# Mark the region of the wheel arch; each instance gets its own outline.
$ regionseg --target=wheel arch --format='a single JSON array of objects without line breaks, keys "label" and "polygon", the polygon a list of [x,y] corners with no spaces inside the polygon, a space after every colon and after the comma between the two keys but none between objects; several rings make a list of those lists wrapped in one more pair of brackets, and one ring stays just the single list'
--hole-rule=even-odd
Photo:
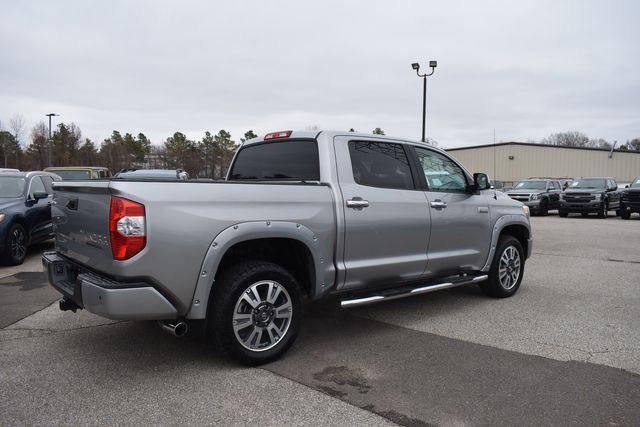
[{"label": "wheel arch", "polygon": [[531,247],[530,240],[532,236],[531,228],[529,223],[525,217],[521,215],[504,215],[497,219],[492,230],[492,235],[490,252],[482,271],[489,271],[495,253],[499,238],[503,235],[509,235],[515,237],[520,242],[525,253],[525,259],[531,255]]},{"label": "wheel arch", "polygon": [[29,245],[31,240],[30,230],[29,230],[27,226],[27,222],[25,217],[21,215],[15,215],[8,219],[8,223],[6,227],[7,232],[8,234],[8,230],[15,224],[18,224],[22,226],[25,231],[25,236],[27,240],[27,245]]},{"label": "wheel arch", "polygon": [[330,254],[324,254],[319,237],[310,229],[302,224],[283,221],[258,221],[235,224],[220,232],[211,243],[203,261],[187,318],[202,319],[206,317],[212,289],[219,274],[223,269],[241,260],[253,259],[274,262],[291,272],[301,285],[301,291],[312,298],[317,298],[328,288],[335,273]]}]

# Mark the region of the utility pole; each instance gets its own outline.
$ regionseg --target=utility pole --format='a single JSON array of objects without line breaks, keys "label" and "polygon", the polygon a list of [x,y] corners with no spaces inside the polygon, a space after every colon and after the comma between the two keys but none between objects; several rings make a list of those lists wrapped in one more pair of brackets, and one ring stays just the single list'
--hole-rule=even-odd
[{"label": "utility pole", "polygon": [[49,118],[49,134],[48,155],[48,166],[53,166],[52,163],[52,130],[51,125],[52,117],[55,116],[59,116],[58,114],[54,113],[49,113],[45,115]]}]

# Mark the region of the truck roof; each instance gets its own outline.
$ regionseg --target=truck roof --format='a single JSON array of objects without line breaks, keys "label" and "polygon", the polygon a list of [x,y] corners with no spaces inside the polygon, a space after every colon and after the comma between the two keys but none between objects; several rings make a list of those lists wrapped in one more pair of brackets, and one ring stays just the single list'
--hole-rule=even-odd
[{"label": "truck roof", "polygon": [[44,169],[44,171],[59,170],[105,170],[109,169],[107,167],[91,166],[62,166],[60,167],[48,167]]},{"label": "truck roof", "polygon": [[[312,131],[300,130],[288,130],[284,131],[276,131],[273,133],[282,132],[290,132],[289,137],[277,139],[317,139],[321,136],[331,138],[338,136],[360,137],[369,139],[373,138],[377,139],[422,145],[432,148],[437,148],[431,145],[417,141],[403,138],[394,137],[386,135],[379,135],[368,133],[351,132],[347,131],[325,130]],[[271,134],[271,132],[264,135],[248,140],[241,144],[242,146],[260,143],[271,139],[265,139],[266,136]]]}]

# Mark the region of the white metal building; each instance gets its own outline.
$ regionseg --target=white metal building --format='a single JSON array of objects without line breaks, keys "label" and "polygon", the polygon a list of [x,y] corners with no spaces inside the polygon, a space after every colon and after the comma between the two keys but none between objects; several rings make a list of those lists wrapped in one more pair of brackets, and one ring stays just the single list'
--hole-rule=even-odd
[{"label": "white metal building", "polygon": [[595,148],[576,148],[532,143],[510,142],[448,149],[446,150],[459,160],[471,172],[484,172],[494,179],[510,183],[532,177],[573,178],[591,176],[600,176],[613,177],[618,183],[627,183],[632,181],[634,177],[640,176],[640,151],[611,150]]}]

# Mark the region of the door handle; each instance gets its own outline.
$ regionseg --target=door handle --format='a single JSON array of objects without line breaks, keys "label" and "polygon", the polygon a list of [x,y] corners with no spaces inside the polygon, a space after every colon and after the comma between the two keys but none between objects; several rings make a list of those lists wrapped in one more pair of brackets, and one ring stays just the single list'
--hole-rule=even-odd
[{"label": "door handle", "polygon": [[355,197],[351,199],[346,201],[346,206],[350,208],[359,209],[361,209],[369,206],[369,201],[363,199],[359,197]]},{"label": "door handle", "polygon": [[437,199],[429,203],[432,208],[439,209],[443,209],[447,207],[447,203],[446,203],[441,200]]}]

